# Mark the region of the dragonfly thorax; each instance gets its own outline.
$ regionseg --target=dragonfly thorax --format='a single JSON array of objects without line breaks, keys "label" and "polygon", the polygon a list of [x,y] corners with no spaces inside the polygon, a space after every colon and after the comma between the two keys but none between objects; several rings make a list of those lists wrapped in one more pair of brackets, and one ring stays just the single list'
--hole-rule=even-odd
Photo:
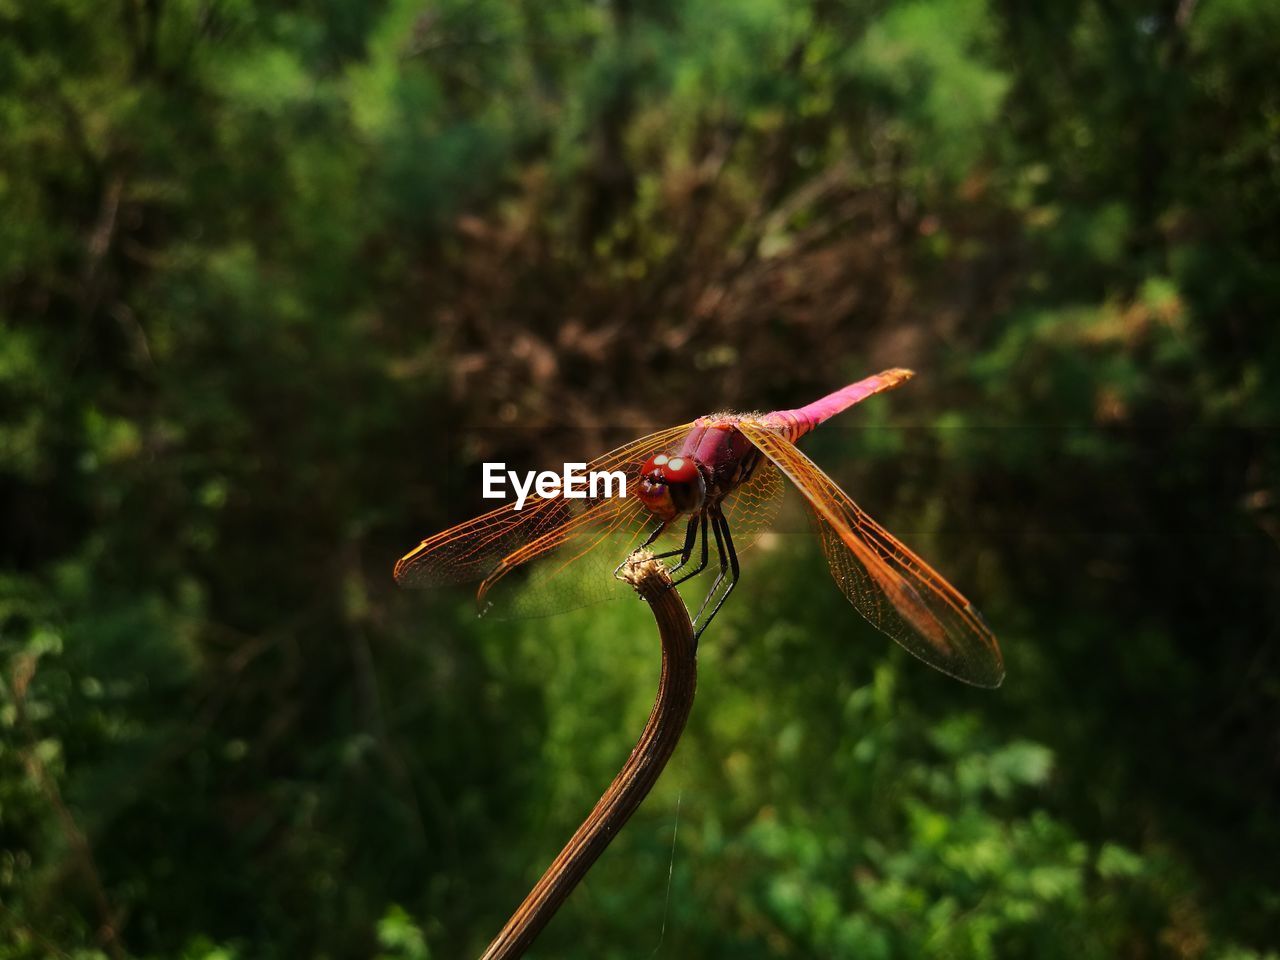
[{"label": "dragonfly thorax", "polygon": [[703,471],[696,459],[690,456],[673,456],[663,453],[651,456],[642,465],[636,495],[650,512],[662,520],[670,520],[679,515],[695,511],[701,507],[706,496],[706,482]]}]

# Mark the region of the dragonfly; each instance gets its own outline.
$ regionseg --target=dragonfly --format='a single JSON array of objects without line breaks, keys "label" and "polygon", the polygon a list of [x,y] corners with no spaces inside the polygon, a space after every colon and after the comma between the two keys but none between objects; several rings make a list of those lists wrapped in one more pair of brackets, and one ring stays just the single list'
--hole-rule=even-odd
[{"label": "dragonfly", "polygon": [[426,587],[479,581],[476,600],[482,614],[495,607],[516,617],[548,615],[626,591],[612,575],[636,549],[662,547],[651,554],[667,563],[675,587],[707,572],[714,542],[717,571],[693,622],[699,638],[740,581],[740,555],[774,519],[788,480],[804,497],[834,582],[855,609],[871,624],[916,657],[947,675],[977,686],[997,687],[1005,675],[998,641],[977,609],[935,570],[869,516],[795,444],[822,423],[875,394],[900,386],[915,374],[898,367],[865,378],[802,407],[765,413],[718,413],[641,437],[587,463],[587,471],[622,471],[626,496],[531,497],[519,511],[508,504],[427,538],[398,561],[393,575],[402,586]]}]

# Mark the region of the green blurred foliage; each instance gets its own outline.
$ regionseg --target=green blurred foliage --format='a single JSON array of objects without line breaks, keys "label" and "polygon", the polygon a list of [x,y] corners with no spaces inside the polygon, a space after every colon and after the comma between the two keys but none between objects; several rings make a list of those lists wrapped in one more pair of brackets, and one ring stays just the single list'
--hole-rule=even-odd
[{"label": "green blurred foliage", "polygon": [[0,958],[427,957],[477,954],[608,783],[647,714],[658,666],[642,605],[621,602],[536,622],[476,622],[465,591],[405,596],[389,582],[396,555],[477,507],[478,461],[547,464],[715,409],[795,406],[882,366],[914,365],[922,376],[807,440],[808,450],[978,601],[1005,644],[1010,679],[993,695],[936,676],[861,623],[830,583],[795,514],[745,557],[743,585],[701,648],[700,696],[682,746],[657,790],[537,943],[542,957],[1277,957],[1280,929],[1278,790],[1280,545],[1280,8],[1263,0],[1032,3],[1016,0],[518,3],[195,0],[0,0]]}]

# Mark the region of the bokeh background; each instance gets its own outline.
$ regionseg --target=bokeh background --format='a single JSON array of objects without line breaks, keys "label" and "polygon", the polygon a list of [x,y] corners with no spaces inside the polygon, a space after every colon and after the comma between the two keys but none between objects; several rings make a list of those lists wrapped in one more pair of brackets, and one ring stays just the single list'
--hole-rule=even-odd
[{"label": "bokeh background", "polygon": [[1002,639],[1010,675],[994,694],[934,674],[863,624],[830,581],[797,513],[744,561],[746,580],[702,645],[700,693],[686,737],[658,788],[536,946],[539,958],[1276,957],[1280,938],[1280,230],[1280,6],[1268,0],[617,0],[588,3],[451,0],[1,0],[0,57],[0,958],[452,958],[477,954],[605,787],[644,722],[659,655],[642,604],[621,601],[542,621],[477,622],[467,590],[409,594],[391,583],[392,562],[421,537],[478,511],[481,459],[536,469],[714,409],[794,407],[884,366],[913,366],[915,381],[858,408],[805,446],[859,501],[973,597]]}]

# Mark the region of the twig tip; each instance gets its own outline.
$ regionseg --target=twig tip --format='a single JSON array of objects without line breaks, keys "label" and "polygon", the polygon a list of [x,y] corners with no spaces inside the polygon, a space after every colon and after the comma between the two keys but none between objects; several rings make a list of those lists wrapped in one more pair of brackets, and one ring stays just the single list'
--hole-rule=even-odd
[{"label": "twig tip", "polygon": [[630,555],[617,573],[618,578],[631,585],[642,598],[652,598],[671,587],[672,582],[665,565],[646,549],[638,549]]}]

